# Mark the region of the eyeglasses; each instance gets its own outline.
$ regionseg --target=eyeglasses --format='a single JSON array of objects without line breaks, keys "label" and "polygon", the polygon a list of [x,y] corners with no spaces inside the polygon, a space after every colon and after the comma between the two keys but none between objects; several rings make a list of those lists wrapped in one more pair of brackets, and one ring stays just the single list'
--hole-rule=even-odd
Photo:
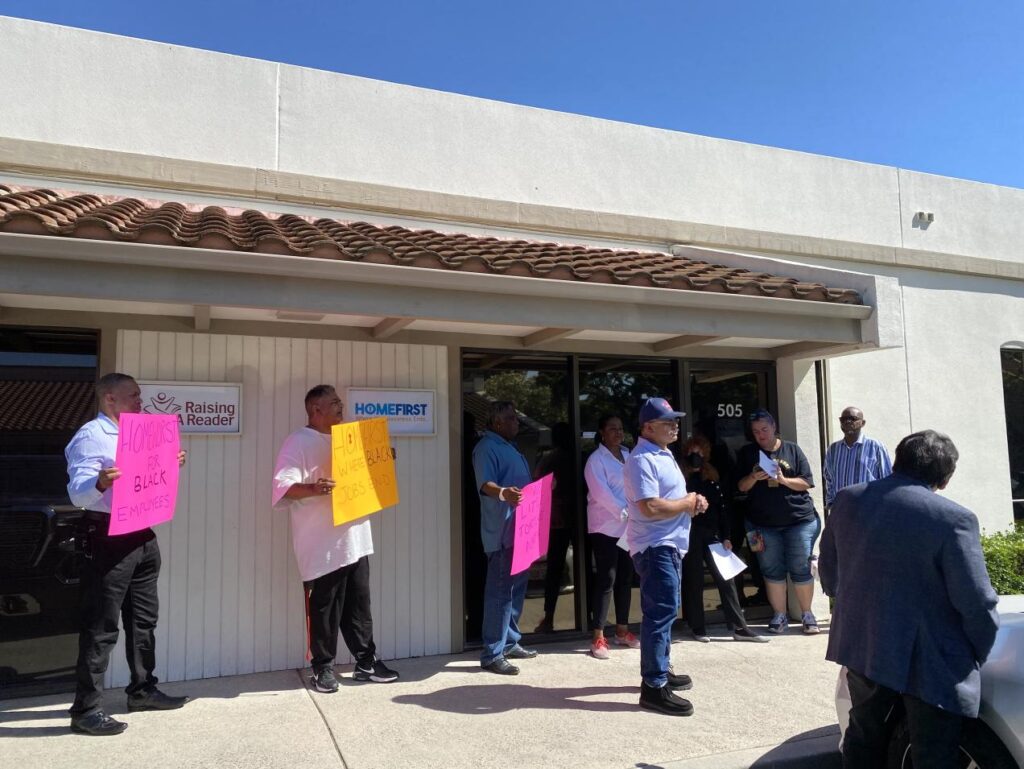
[{"label": "eyeglasses", "polygon": [[862,421],[862,417],[842,416],[838,419],[842,423],[850,423]]}]

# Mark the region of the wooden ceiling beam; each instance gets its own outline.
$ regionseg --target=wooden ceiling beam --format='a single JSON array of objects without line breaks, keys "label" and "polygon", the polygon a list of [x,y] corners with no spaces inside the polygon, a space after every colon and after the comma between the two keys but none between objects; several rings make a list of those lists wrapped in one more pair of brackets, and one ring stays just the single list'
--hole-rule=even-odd
[{"label": "wooden ceiling beam", "polygon": [[414,318],[388,317],[379,322],[373,329],[371,333],[373,339],[380,341],[388,338],[396,334],[410,325],[417,319]]},{"label": "wooden ceiling beam", "polygon": [[698,347],[704,344],[728,338],[729,337],[717,336],[685,335],[674,337],[656,342],[651,345],[653,351],[660,354],[673,353],[690,348]]},{"label": "wooden ceiling beam", "polygon": [[578,332],[578,329],[570,328],[544,328],[520,338],[524,347],[534,347],[570,336]]}]

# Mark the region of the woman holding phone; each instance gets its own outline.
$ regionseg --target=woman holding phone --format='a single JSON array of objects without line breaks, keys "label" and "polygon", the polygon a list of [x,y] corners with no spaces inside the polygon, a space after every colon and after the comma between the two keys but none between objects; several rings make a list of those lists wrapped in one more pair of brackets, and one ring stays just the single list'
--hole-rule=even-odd
[{"label": "woman holding phone", "polygon": [[764,547],[756,554],[765,582],[768,599],[774,613],[769,623],[769,633],[783,634],[788,628],[787,597],[787,575],[792,581],[802,614],[802,625],[804,634],[817,634],[819,630],[815,616],[811,611],[814,583],[811,565],[814,544],[821,530],[821,522],[808,491],[814,484],[810,465],[799,445],[779,438],[775,418],[767,410],[757,409],[750,414],[749,421],[754,442],[742,448],[736,461],[739,468],[752,468],[738,481],[738,490],[748,496],[748,540],[755,551],[759,541]]}]

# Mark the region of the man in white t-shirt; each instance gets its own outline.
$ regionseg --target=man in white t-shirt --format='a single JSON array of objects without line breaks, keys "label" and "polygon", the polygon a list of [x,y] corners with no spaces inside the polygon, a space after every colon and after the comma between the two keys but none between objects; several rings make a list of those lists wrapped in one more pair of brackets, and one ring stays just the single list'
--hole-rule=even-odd
[{"label": "man in white t-shirt", "polygon": [[397,680],[398,674],[376,658],[370,603],[369,555],[373,553],[370,520],[365,518],[334,526],[331,495],[335,483],[331,478],[331,427],[343,421],[343,404],[332,385],[317,385],[304,397],[308,424],[287,437],[278,455],[273,480],[273,505],[290,510],[293,546],[306,593],[310,653],[313,671],[312,682],[318,692],[332,693],[338,690],[338,682],[333,670],[339,629],[356,662],[353,679],[383,683]]}]

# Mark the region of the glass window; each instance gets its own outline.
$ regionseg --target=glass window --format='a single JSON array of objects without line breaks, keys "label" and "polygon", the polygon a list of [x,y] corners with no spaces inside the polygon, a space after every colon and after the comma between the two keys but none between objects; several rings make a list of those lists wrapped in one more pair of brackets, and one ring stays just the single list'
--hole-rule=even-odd
[{"label": "glass window", "polygon": [[1001,352],[1003,383],[1010,471],[1010,485],[1015,519],[1020,520],[1024,519],[1024,349],[1003,348]]},{"label": "glass window", "polygon": [[80,513],[69,506],[64,448],[79,426],[96,414],[94,390],[98,347],[98,334],[89,330],[0,327],[0,661],[0,690],[12,696],[73,689],[78,637],[79,593],[78,587],[79,555],[74,552],[73,538]]}]

